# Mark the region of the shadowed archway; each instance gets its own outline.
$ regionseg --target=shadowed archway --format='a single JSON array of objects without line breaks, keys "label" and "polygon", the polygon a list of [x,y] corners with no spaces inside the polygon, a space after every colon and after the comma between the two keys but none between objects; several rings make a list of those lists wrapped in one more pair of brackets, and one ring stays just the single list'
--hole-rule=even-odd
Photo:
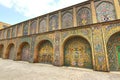
[{"label": "shadowed archway", "polygon": [[28,61],[29,61],[30,48],[30,46],[28,42],[23,42],[19,47],[17,55],[17,60]]},{"label": "shadowed archway", "polygon": [[15,52],[14,54],[15,49],[14,51],[15,47],[13,43],[12,43],[10,44],[9,44],[6,50],[5,58],[8,59],[14,60],[14,56]]}]

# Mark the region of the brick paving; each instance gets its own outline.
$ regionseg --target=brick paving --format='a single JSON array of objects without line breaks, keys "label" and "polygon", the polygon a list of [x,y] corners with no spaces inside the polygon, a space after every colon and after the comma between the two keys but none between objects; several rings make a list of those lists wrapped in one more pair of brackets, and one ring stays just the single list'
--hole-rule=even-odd
[{"label": "brick paving", "polygon": [[17,61],[7,60],[0,59],[0,80],[120,80],[120,72],[99,72],[88,69],[79,68],[69,67],[57,67],[52,65],[37,63],[30,63],[21,61]]}]

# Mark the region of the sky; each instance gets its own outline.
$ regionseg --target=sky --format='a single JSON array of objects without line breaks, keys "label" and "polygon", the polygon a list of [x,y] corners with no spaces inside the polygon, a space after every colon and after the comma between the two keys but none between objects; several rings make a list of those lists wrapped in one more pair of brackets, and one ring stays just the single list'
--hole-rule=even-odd
[{"label": "sky", "polygon": [[77,4],[88,0],[0,0],[0,22],[5,22],[11,24],[11,25],[16,24],[23,21],[28,20],[28,19],[36,17],[50,12],[61,9],[67,7],[68,7],[72,5]]}]

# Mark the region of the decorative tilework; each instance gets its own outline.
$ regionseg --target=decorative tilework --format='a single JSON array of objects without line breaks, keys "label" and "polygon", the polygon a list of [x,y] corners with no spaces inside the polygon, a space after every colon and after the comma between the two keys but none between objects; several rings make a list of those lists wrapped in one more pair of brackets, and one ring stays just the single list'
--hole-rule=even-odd
[{"label": "decorative tilework", "polygon": [[119,29],[120,25],[120,23],[119,22],[117,23],[110,24],[103,26],[104,28],[103,27],[104,30],[106,43],[106,45],[108,41],[110,37],[110,36],[120,31],[120,27]]},{"label": "decorative tilework", "polygon": [[4,39],[6,39],[7,35],[7,30],[4,30]]},{"label": "decorative tilework", "polygon": [[120,46],[120,33],[116,33],[118,34],[115,34],[112,36],[111,37],[109,40],[107,45],[108,57],[110,70],[120,70],[120,65],[117,63],[119,63],[118,60],[118,54],[116,50],[117,46]]},{"label": "decorative tilework", "polygon": [[91,24],[92,22],[92,17],[91,12],[89,8],[82,8],[78,10],[77,17],[77,23],[79,26],[82,25]]},{"label": "decorative tilework", "polygon": [[29,61],[30,48],[29,44],[26,43],[22,48],[22,54],[21,52],[22,56],[22,60],[25,61]]},{"label": "decorative tilework", "polygon": [[17,26],[17,36],[20,36],[21,32],[21,29],[22,25],[21,24]]},{"label": "decorative tilework", "polygon": [[15,37],[16,33],[16,27],[13,27],[12,30],[12,37]]},{"label": "decorative tilework", "polygon": [[50,17],[49,30],[52,31],[50,30],[54,30],[58,29],[58,15],[57,14],[50,16]]},{"label": "decorative tilework", "polygon": [[87,68],[92,68],[92,55],[91,48],[88,42],[89,41],[87,41],[84,39],[80,37],[74,37],[70,39],[65,43],[64,51],[65,59],[65,65],[68,66],[82,67]]},{"label": "decorative tilework", "polygon": [[10,29],[8,29],[7,32],[7,38],[10,38]]},{"label": "decorative tilework", "polygon": [[64,13],[64,15],[62,17],[62,26],[63,30],[65,28],[73,27],[73,17],[72,13],[68,12]]},{"label": "decorative tilework", "polygon": [[28,35],[28,26],[30,25],[26,24],[23,26],[23,35]]},{"label": "decorative tilework", "polygon": [[32,44],[30,51],[31,49],[30,54],[29,61],[33,62],[34,60],[33,61],[34,49],[35,45],[36,35],[32,35],[31,46]]},{"label": "decorative tilework", "polygon": [[106,58],[106,54],[105,56],[104,52],[105,54],[104,47],[103,43],[104,45],[103,41],[103,37],[102,34],[103,36],[102,28],[98,26],[101,26],[99,25],[98,25],[94,27],[92,27],[92,29],[93,41],[94,49],[95,63],[95,67],[94,65],[95,69],[95,70],[102,71],[107,71]]},{"label": "decorative tilework", "polygon": [[97,7],[96,9],[98,22],[104,22],[112,20],[115,20],[116,18],[115,10],[113,4],[109,2],[101,2]]},{"label": "decorative tilework", "polygon": [[8,45],[10,46],[9,51],[8,55],[9,53],[9,59],[14,60],[14,49],[15,49],[13,44],[10,44],[12,45]]},{"label": "decorative tilework", "polygon": [[38,61],[42,63],[47,63],[52,64],[53,62],[53,47],[52,43],[48,41],[44,41],[44,42],[40,44],[39,48],[39,52]]},{"label": "decorative tilework", "polygon": [[55,59],[54,64],[56,65],[60,65],[60,33],[58,32],[55,33],[55,37],[54,48],[55,48],[54,51],[54,61]]},{"label": "decorative tilework", "polygon": [[36,32],[37,23],[38,22],[34,21],[31,23],[31,27],[30,32],[31,34],[35,34]]},{"label": "decorative tilework", "polygon": [[92,32],[91,34],[92,30],[89,28],[85,28],[83,29],[73,29],[75,30],[71,29],[72,30],[62,32],[61,37],[61,41],[64,41],[65,38],[70,36],[71,35],[79,35],[84,36],[85,39],[86,37],[86,41],[87,39],[90,43],[91,41],[90,40],[92,36],[91,37]]},{"label": "decorative tilework", "polygon": [[[20,49],[20,52],[16,54],[17,60],[30,61],[31,61],[30,58],[30,54],[32,54],[31,51],[31,45],[30,47],[31,43],[31,38],[33,37],[22,37],[24,38],[20,38],[18,42],[17,40],[18,49]],[[32,46],[33,46],[33,45],[32,44]]]},{"label": "decorative tilework", "polygon": [[[5,47],[7,47],[8,42],[13,42],[17,45],[15,45],[13,50],[13,47],[10,48],[9,53],[10,54],[9,58],[13,60],[13,55],[10,55],[13,53],[20,52],[16,50],[21,49],[20,56],[25,61],[33,61],[34,55],[38,51],[38,54],[36,60],[39,59],[39,62],[46,63],[53,63],[53,61],[55,65],[63,65],[63,57],[66,66],[76,66],[81,67],[92,68],[92,59],[91,55],[92,55],[94,60],[93,59],[94,64],[93,65],[95,70],[107,71],[108,67],[107,62],[107,56],[105,55],[108,55],[109,62],[110,66],[110,70],[118,70],[119,66],[118,65],[118,57],[116,53],[116,48],[115,50],[116,45],[120,45],[120,36],[117,34],[112,37],[109,41],[107,45],[107,53],[105,48],[107,43],[108,39],[113,33],[120,32],[120,24],[119,20],[116,20],[112,22],[108,23],[95,24],[86,26],[85,28],[79,27],[68,29],[60,30],[56,30],[60,28],[58,28],[58,17],[60,17],[62,22],[60,27],[65,28],[73,27],[73,8],[75,12],[77,10],[76,14],[77,18],[77,23],[79,26],[84,25],[90,24],[92,23],[91,16],[90,4],[88,2],[88,6],[87,4],[82,6],[80,5],[73,6],[69,11],[68,8],[58,11],[60,15],[56,14],[52,15],[48,14],[50,16],[48,21],[47,22],[48,18],[44,16],[40,16],[44,18],[40,19],[38,27],[39,27],[39,33],[45,32],[45,31],[49,30],[50,32],[45,33],[26,36],[22,36],[22,34],[27,35],[29,30],[32,35],[36,32],[36,28],[34,28],[34,25],[36,25],[36,20],[34,23],[34,21],[29,25],[30,24],[19,23],[17,28],[17,35],[21,36],[17,38],[11,39],[2,40],[1,39],[0,44],[4,44]],[[95,1],[95,7],[98,3],[99,4],[96,8],[98,22],[101,22],[113,20],[116,18],[115,14],[114,5],[109,2],[113,2],[113,0],[97,0],[99,1]],[[14,35],[12,31],[16,31],[11,29],[10,33],[8,29],[10,28],[5,28],[7,29],[0,30],[0,35],[4,38]],[[42,42],[39,46],[39,50],[37,50],[36,52],[36,47],[37,43],[42,40],[50,40],[47,42]],[[21,47],[18,46],[23,42],[27,42],[31,45],[25,45]],[[0,46],[0,58],[2,53],[2,48]],[[91,48],[92,46],[93,53],[91,52]],[[31,20],[26,21],[30,23]],[[7,32],[11,34],[6,34],[6,32]],[[65,44],[63,47],[64,42],[65,40]],[[104,36],[103,32],[104,33],[106,34]],[[13,54],[17,55],[18,58],[18,54]],[[77,36],[79,36],[80,37],[75,37]],[[14,51],[15,49],[15,52],[11,52]],[[39,20],[38,17],[37,20]],[[76,21],[75,24],[76,26]],[[29,28],[30,30],[27,29]],[[56,31],[51,31],[54,30]],[[70,37],[69,39],[67,38]]]},{"label": "decorative tilework", "polygon": [[45,17],[44,19],[40,20],[39,31],[41,33],[46,31],[47,30],[46,19]]}]

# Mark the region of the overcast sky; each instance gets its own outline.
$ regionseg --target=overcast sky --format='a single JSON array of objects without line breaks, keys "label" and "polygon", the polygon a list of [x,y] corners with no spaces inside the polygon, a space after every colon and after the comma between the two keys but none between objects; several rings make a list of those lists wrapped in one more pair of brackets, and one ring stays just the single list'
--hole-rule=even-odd
[{"label": "overcast sky", "polygon": [[15,24],[26,20],[31,18],[45,14],[59,9],[73,5],[79,3],[86,1],[88,0],[0,0],[0,21],[5,22],[11,24]]}]

